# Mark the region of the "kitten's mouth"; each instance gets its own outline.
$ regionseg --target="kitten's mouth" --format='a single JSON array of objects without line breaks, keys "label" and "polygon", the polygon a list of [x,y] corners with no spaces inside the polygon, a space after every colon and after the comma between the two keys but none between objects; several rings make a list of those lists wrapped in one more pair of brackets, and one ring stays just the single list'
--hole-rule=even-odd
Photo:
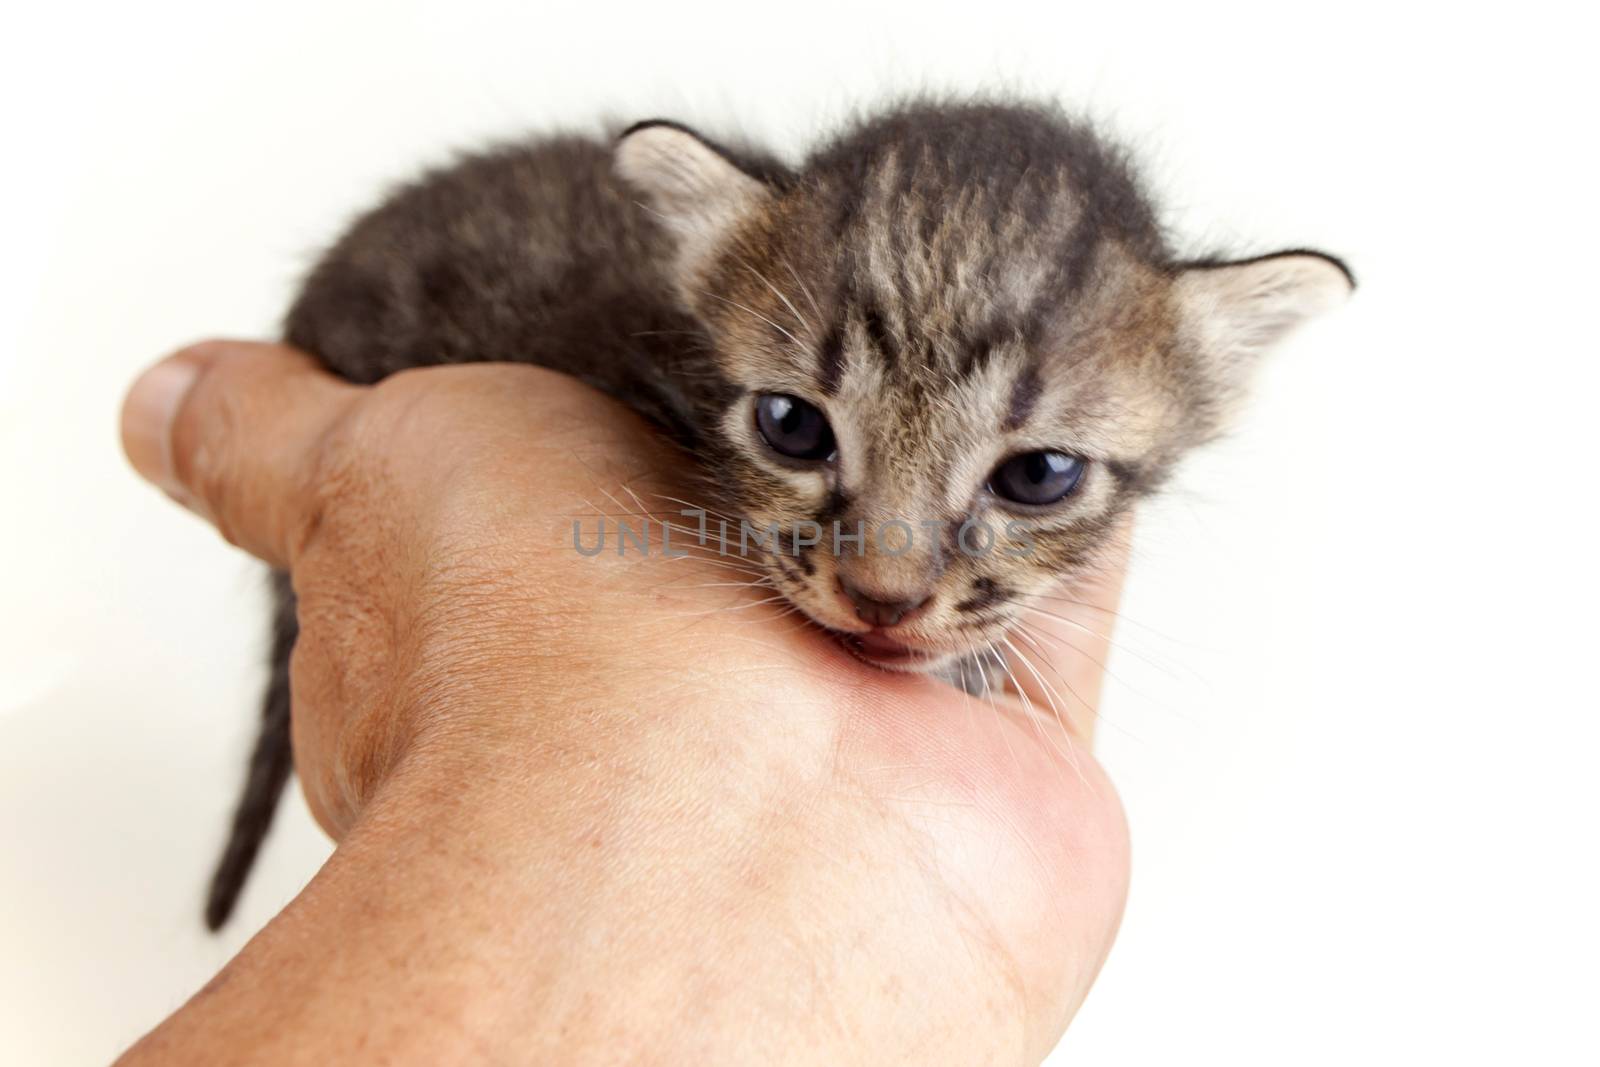
[{"label": "kitten's mouth", "polygon": [[839,641],[857,657],[875,665],[904,667],[929,658],[926,652],[909,647],[877,631],[869,631],[862,633],[837,633]]}]

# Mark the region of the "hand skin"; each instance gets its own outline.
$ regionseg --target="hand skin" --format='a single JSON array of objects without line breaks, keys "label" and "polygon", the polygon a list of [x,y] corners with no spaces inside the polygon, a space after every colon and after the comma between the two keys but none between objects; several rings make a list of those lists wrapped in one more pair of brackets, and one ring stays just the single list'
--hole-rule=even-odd
[{"label": "hand skin", "polygon": [[[312,883],[200,992],[123,1056],[122,1063],[619,1063],[1036,1064],[1060,1038],[1110,949],[1127,890],[1128,842],[1120,804],[1087,748],[1088,719],[1039,721],[1012,695],[973,699],[930,679],[873,670],[739,582],[747,576],[712,559],[575,554],[571,522],[641,501],[670,514],[683,462],[629,411],[573,381],[533,367],[490,364],[411,370],[368,388],[341,383],[283,346],[215,341],[171,356],[136,382],[123,413],[124,446],[136,468],[252,554],[292,571],[303,629],[292,660],[296,767],[313,814],[339,845]],[[1085,652],[1046,667],[1092,705],[1105,645],[1074,628],[1064,632]],[[1109,578],[1078,617],[1088,630],[1107,631],[1118,590]]]}]

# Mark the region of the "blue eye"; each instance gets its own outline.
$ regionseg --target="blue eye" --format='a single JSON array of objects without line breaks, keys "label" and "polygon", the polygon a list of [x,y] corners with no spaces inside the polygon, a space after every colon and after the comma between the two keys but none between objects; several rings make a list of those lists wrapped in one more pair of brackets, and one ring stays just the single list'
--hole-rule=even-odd
[{"label": "blue eye", "polygon": [[822,412],[813,405],[797,397],[785,394],[761,394],[756,399],[756,421],[758,430],[769,446],[782,455],[795,459],[819,462],[829,460],[837,450],[831,427]]},{"label": "blue eye", "polygon": [[1034,506],[1052,505],[1068,496],[1079,484],[1086,465],[1082,459],[1059,452],[1039,451],[1012,457],[996,468],[990,478],[989,487],[996,495],[1017,503]]}]

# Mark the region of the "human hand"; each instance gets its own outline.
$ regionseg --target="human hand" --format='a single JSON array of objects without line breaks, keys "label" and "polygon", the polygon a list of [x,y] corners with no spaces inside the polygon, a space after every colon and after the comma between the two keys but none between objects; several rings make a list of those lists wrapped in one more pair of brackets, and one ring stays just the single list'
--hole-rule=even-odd
[{"label": "human hand", "polygon": [[[138,470],[215,524],[227,539],[293,574],[301,615],[292,671],[296,767],[314,815],[341,842],[308,888],[193,1001],[129,1053],[129,1059],[972,1063],[1039,1061],[1072,1018],[1110,946],[1127,888],[1127,832],[1113,790],[1087,751],[1083,708],[1058,704],[1063,720],[1031,713],[1020,698],[965,696],[925,676],[894,675],[861,664],[714,560],[572,551],[572,519],[685,495],[673,472],[682,461],[631,413],[566,377],[526,366],[475,365],[407,371],[373,387],[352,387],[280,345],[198,345],[149,371],[134,387],[124,417],[124,443]],[[1104,647],[1081,629],[1070,632],[1082,654],[1044,666],[1060,681],[1030,703],[1073,691],[1092,706]],[[1104,631],[1115,579],[1090,596],[1078,622],[1087,631]]]}]

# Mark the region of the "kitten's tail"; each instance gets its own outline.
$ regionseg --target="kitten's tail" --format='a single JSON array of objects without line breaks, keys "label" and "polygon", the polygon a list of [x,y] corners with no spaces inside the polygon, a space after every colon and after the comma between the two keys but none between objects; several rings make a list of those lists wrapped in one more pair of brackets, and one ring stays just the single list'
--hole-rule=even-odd
[{"label": "kitten's tail", "polygon": [[297,632],[295,603],[286,575],[273,574],[275,606],[269,682],[264,696],[260,728],[248,769],[245,786],[232,820],[230,835],[211,882],[204,917],[207,928],[216,932],[229,918],[273,820],[281,796],[293,767],[290,728],[289,659]]}]

